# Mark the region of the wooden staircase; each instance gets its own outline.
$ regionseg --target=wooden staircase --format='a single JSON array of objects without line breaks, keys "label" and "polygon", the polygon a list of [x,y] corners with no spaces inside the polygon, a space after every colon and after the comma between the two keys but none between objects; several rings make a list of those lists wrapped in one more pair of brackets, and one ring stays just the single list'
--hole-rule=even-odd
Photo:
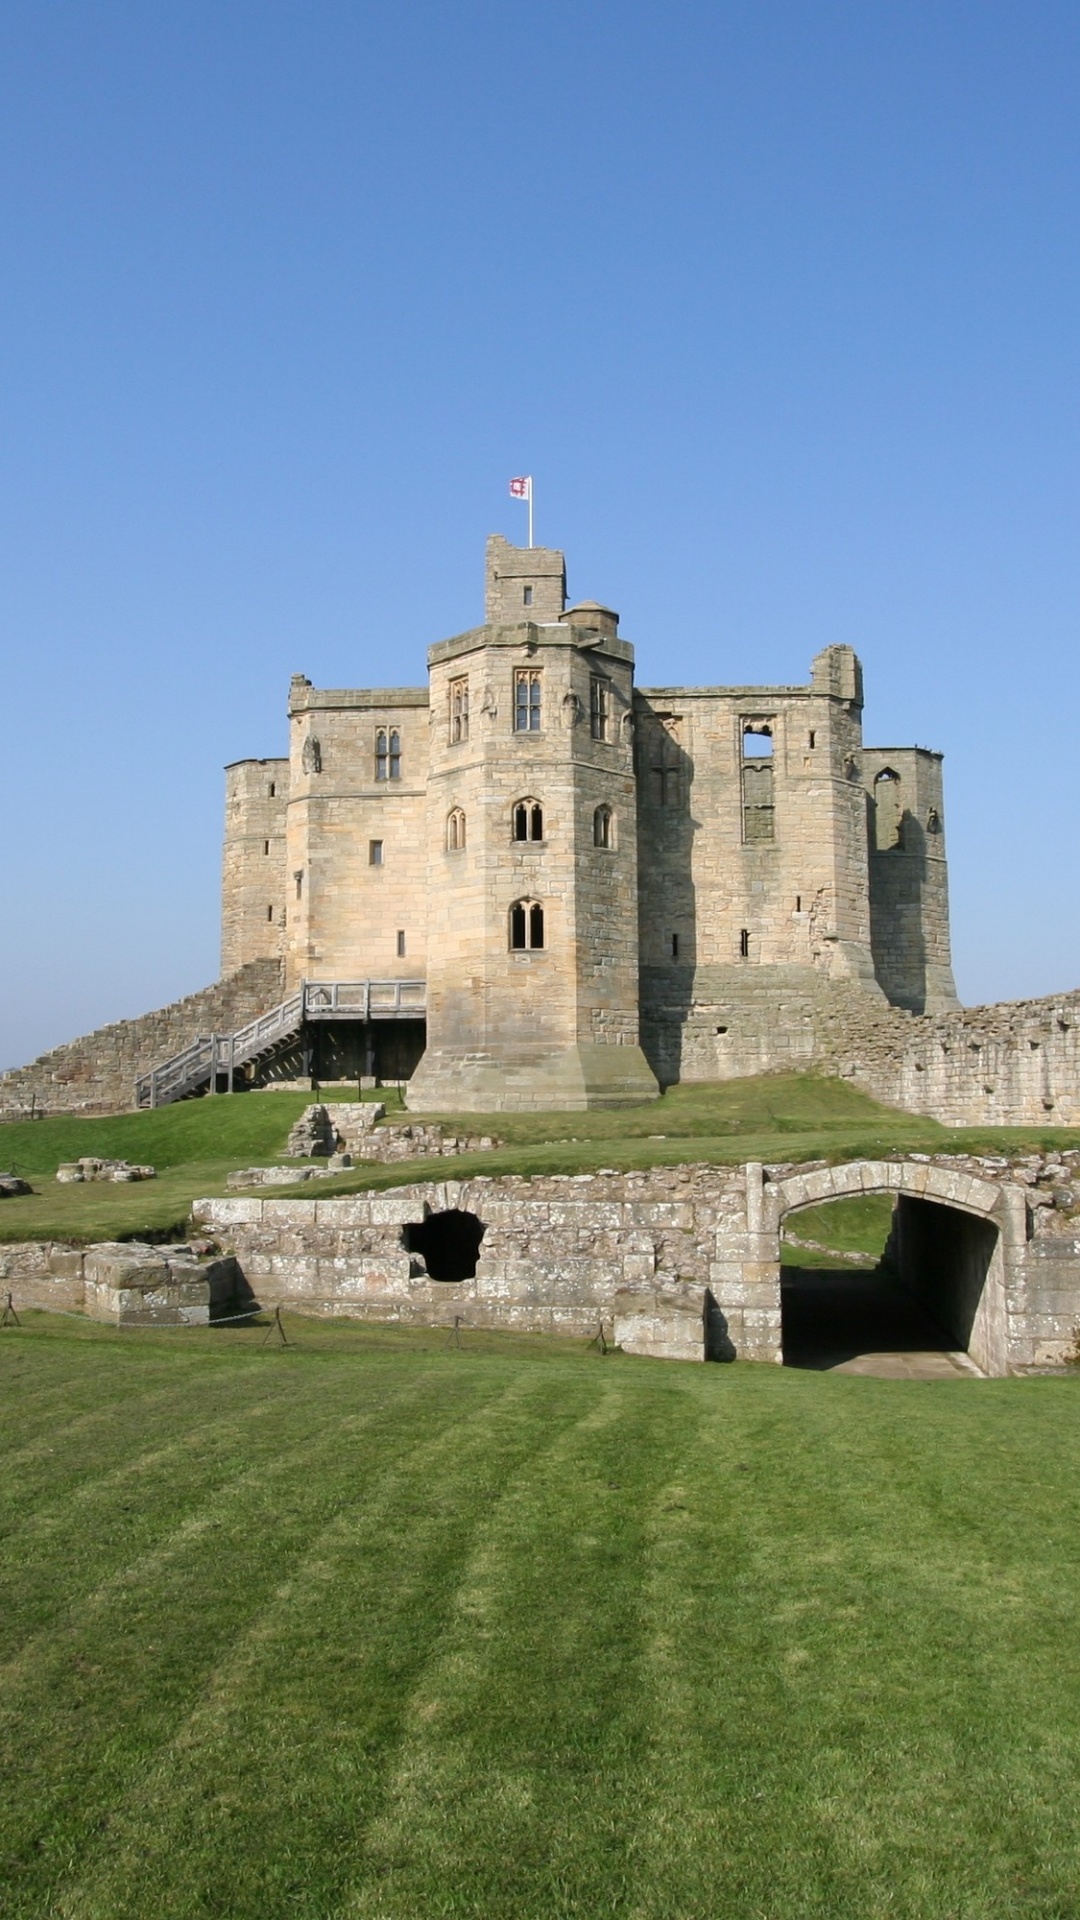
[{"label": "wooden staircase", "polygon": [[216,1089],[219,1077],[224,1077],[231,1092],[235,1070],[272,1053],[284,1041],[312,1023],[420,1019],[426,1016],[426,981],[384,980],[343,982],[304,982],[298,991],[233,1033],[204,1035],[136,1080],[135,1105],[142,1109],[158,1108],[206,1088]]}]

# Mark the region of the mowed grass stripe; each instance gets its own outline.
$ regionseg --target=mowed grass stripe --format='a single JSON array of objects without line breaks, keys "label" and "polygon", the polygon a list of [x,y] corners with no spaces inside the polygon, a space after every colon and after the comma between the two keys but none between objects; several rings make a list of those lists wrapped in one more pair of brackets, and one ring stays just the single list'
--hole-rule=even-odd
[{"label": "mowed grass stripe", "polygon": [[[1076,1920],[1080,1854],[1080,1381],[907,1383],[516,1350],[459,1354],[365,1349],[311,1330],[308,1346],[276,1356],[191,1345],[177,1377],[175,1473],[207,1497],[187,1500],[193,1532],[164,1530],[159,1552],[123,1559],[89,1606],[78,1590],[81,1548],[55,1567],[71,1603],[29,1658],[7,1724],[1,1904],[17,1919],[129,1920],[129,1916],[503,1916],[625,1914],[640,1920],[766,1915],[772,1920],[989,1920],[1003,1914]],[[211,1493],[196,1437],[219,1419],[222,1365],[232,1368],[238,1434],[274,1377],[283,1386],[281,1418],[251,1418],[253,1484]],[[128,1428],[133,1464],[153,1452],[128,1403],[138,1373],[102,1366],[102,1390]],[[116,1493],[80,1479],[71,1528],[105,1527],[124,1480],[112,1460]],[[143,1474],[144,1499],[170,1510],[177,1495],[155,1470]],[[142,1350],[151,1397],[159,1396],[165,1338]]]},{"label": "mowed grass stripe", "polygon": [[[403,1370],[395,1391],[379,1397],[370,1416],[357,1406],[360,1379],[355,1366],[338,1366],[326,1402],[308,1393],[240,1473],[208,1489],[179,1489],[166,1503],[167,1528],[157,1543],[130,1559],[122,1553],[93,1592],[68,1590],[65,1616],[23,1646],[18,1660],[3,1674],[0,1695],[0,1856],[13,1874],[32,1870],[43,1833],[52,1832],[49,1848],[87,1847],[96,1820],[103,1820],[195,1700],[209,1673],[264,1606],[289,1566],[338,1511],[357,1501],[357,1477],[386,1451],[395,1458],[423,1423],[480,1418],[486,1397],[501,1390],[496,1377],[470,1383],[429,1366]],[[198,1429],[198,1398],[189,1399],[186,1418]]]},{"label": "mowed grass stripe", "polygon": [[[192,1708],[109,1824],[107,1839],[63,1888],[61,1911],[73,1920],[155,1913],[257,1914],[276,1904],[299,1916],[333,1911],[339,1885],[351,1866],[364,1824],[378,1809],[407,1701],[444,1635],[476,1527],[513,1489],[530,1454],[549,1446],[580,1397],[544,1369],[492,1377],[467,1412],[443,1418],[436,1379],[410,1436],[400,1435],[392,1448],[370,1450],[363,1491],[311,1539],[246,1627],[242,1642],[219,1658]],[[235,1755],[244,1752],[243,1778],[235,1775]]]},{"label": "mowed grass stripe", "polygon": [[373,1826],[345,1913],[350,1916],[604,1913],[624,1911],[634,1883],[626,1842],[638,1791],[647,1701],[641,1690],[642,1650],[638,1600],[648,1506],[656,1483],[697,1443],[703,1414],[683,1375],[647,1378],[628,1366],[599,1380],[594,1409],[522,1469],[512,1494],[483,1525],[463,1573],[449,1633],[411,1700],[387,1810]]},{"label": "mowed grass stripe", "polygon": [[[985,1434],[987,1406],[948,1386],[912,1421],[903,1386],[842,1381],[798,1383],[799,1435],[780,1512],[760,1489],[778,1463],[755,1460],[761,1422],[717,1422],[719,1460],[743,1442],[727,1497],[717,1498],[716,1474],[695,1464],[658,1511],[655,1579],[656,1756],[642,1810],[651,1872],[634,1912],[661,1917],[678,1886],[678,1914],[918,1915],[1065,1914],[1061,1891],[1075,1877],[1080,1734],[1075,1693],[1064,1726],[1052,1668],[1057,1632],[1040,1630],[1037,1602],[1048,1574],[1040,1520],[1019,1498],[1005,1522],[998,1503],[982,1537],[957,1542],[942,1511],[931,1525],[922,1493],[923,1448],[947,1434]],[[1001,1585],[999,1549],[1009,1520],[1020,1534],[1004,1564],[1026,1582]],[[1039,1730],[1053,1724],[1058,1755],[1044,1772]],[[1057,1687],[1075,1682],[1074,1655],[1057,1674]]]}]

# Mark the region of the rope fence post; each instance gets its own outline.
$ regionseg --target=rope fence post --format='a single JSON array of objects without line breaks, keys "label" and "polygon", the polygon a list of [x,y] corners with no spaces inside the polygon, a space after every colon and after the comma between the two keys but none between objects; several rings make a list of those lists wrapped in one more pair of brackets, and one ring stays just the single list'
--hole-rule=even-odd
[{"label": "rope fence post", "polygon": [[8,1290],[6,1296],[6,1301],[0,1321],[0,1327],[7,1327],[11,1325],[19,1327],[21,1323],[13,1303],[12,1292]]},{"label": "rope fence post", "polygon": [[273,1319],[268,1327],[261,1345],[265,1346],[273,1337],[275,1330],[279,1336],[281,1346],[287,1346],[291,1344],[288,1339],[281,1318],[281,1308],[279,1304],[275,1307]]}]

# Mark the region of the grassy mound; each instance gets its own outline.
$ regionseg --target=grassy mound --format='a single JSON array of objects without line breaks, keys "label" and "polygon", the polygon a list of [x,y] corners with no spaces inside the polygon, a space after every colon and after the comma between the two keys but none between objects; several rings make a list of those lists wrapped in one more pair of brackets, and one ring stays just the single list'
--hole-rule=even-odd
[{"label": "grassy mound", "polygon": [[[578,1173],[604,1167],[631,1169],[693,1161],[724,1164],[753,1159],[769,1162],[874,1157],[896,1150],[1002,1152],[1013,1145],[1075,1146],[1078,1131],[1060,1128],[956,1130],[885,1107],[843,1082],[806,1073],[672,1087],[656,1103],[613,1112],[439,1116],[447,1132],[492,1133],[505,1143],[494,1153],[359,1167],[319,1187],[320,1194],[345,1193],[426,1179],[498,1174]],[[38,1238],[82,1241],[183,1228],[192,1199],[223,1193],[230,1170],[276,1160],[284,1147],[290,1126],[314,1095],[266,1092],[185,1102],[157,1111],[97,1119],[49,1118],[41,1121],[0,1124],[0,1168],[25,1175],[37,1189],[34,1195],[2,1203],[0,1241]],[[142,1186],[57,1186],[55,1167],[86,1153],[155,1164],[161,1177]],[[396,1105],[396,1092],[377,1096]]]},{"label": "grassy mound", "polygon": [[124,1333],[31,1315],[27,1329],[0,1334],[2,1656],[0,1848],[7,1920],[142,1920],[151,1915],[297,1920],[627,1915],[639,1920],[848,1920],[1074,1914],[1080,1802],[1080,1591],[1074,1560],[1080,1525],[1080,1380],[905,1384],[750,1367],[681,1367],[467,1333],[465,1352],[443,1350],[440,1337],[288,1321],[296,1346],[263,1349],[257,1332]]}]

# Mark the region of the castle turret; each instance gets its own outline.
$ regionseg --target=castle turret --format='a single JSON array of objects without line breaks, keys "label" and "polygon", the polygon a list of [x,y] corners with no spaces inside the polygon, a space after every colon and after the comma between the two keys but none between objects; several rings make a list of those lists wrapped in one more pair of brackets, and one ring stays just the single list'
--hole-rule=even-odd
[{"label": "castle turret", "polygon": [[[409,1089],[409,1106],[429,1110],[613,1106],[656,1096],[657,1086],[638,1045],[637,846],[631,719],[633,656],[608,609],[582,609],[587,625],[564,616],[563,554],[492,541],[488,549],[488,625],[430,649],[431,729],[428,795],[428,1047]],[[522,595],[531,587],[534,618],[522,618]]]}]

